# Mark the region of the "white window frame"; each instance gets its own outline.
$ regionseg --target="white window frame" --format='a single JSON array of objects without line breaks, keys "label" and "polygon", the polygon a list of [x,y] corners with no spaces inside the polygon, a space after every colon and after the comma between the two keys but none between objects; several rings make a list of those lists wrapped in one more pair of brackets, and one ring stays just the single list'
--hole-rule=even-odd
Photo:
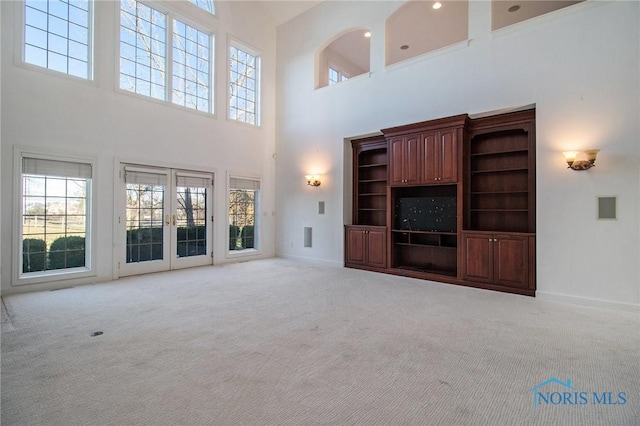
[{"label": "white window frame", "polygon": [[[76,279],[96,276],[96,228],[96,205],[95,188],[97,188],[97,162],[94,158],[63,154],[36,149],[20,147],[16,147],[14,151],[14,202],[13,206],[14,226],[12,249],[13,255],[13,285],[17,286]],[[87,190],[87,218],[85,242],[86,258],[86,263],[85,267],[78,268],[60,269],[45,271],[38,273],[23,274],[21,269],[22,249],[22,212],[23,182],[22,175],[23,168],[22,164],[25,157],[30,158],[67,162],[90,164],[92,169],[91,183]]]},{"label": "white window frame", "polygon": [[[257,49],[250,47],[246,44],[229,36],[226,50],[227,66],[226,80],[227,82],[226,88],[227,92],[226,102],[227,118],[228,121],[250,126],[255,127],[261,127],[262,105],[262,53]],[[234,47],[256,57],[256,77],[255,90],[256,94],[255,107],[255,123],[250,123],[232,118],[231,117],[231,58],[230,51],[231,47]]]},{"label": "white window frame", "polygon": [[[340,67],[332,63],[329,63],[327,70],[327,85],[329,86],[334,85],[348,80],[352,77]],[[331,82],[330,75],[332,70],[338,73],[338,81],[334,82]]]},{"label": "white window frame", "polygon": [[201,10],[203,10],[208,13],[215,16],[216,14],[216,10],[215,1],[213,0],[211,0],[212,10],[213,11],[209,11],[207,10],[203,7],[197,4],[197,0],[188,0],[192,5]]},{"label": "white window frame", "polygon": [[[232,258],[258,255],[262,253],[261,246],[260,235],[261,233],[260,212],[262,188],[262,179],[259,177],[246,175],[239,173],[228,173],[227,178],[225,202],[226,211],[225,228],[225,257],[229,259]],[[248,180],[256,182],[258,186],[257,191],[257,195],[254,199],[254,247],[240,250],[229,250],[229,242],[230,238],[229,231],[231,223],[229,223],[230,195],[232,188],[231,183],[232,179]]]},{"label": "white window frame", "polygon": [[[217,77],[215,72],[216,68],[215,64],[217,33],[218,22],[217,17],[191,3],[187,0],[179,2],[160,2],[137,0],[137,2],[165,14],[167,20],[165,29],[166,33],[165,48],[165,99],[161,100],[120,88],[120,52],[121,0],[115,0],[114,5],[116,19],[115,68],[115,75],[114,90],[119,93],[156,103],[173,107],[182,110],[215,118],[217,109],[215,100],[216,94],[216,83]],[[210,36],[209,48],[210,52],[209,63],[209,112],[193,109],[173,102],[173,20],[177,20]]]},{"label": "white window frame", "polygon": [[88,73],[87,78],[82,77],[30,63],[25,61],[25,45],[26,41],[25,37],[26,21],[25,11],[26,5],[25,0],[8,2],[15,8],[14,12],[15,22],[19,24],[14,27],[14,65],[53,76],[67,79],[78,82],[82,82],[95,85],[95,63],[94,59],[95,55],[95,0],[88,0],[89,7],[88,26]]}]

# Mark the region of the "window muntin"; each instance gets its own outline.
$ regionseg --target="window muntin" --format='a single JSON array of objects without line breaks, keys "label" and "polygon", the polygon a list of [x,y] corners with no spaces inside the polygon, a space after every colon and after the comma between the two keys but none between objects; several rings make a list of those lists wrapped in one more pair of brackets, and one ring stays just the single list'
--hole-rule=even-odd
[{"label": "window muntin", "polygon": [[210,45],[212,36],[177,20],[173,20],[173,75],[172,102],[193,109],[210,113],[210,86],[211,53]]},{"label": "window muntin", "polygon": [[92,171],[91,164],[30,158],[24,157],[22,161],[21,190],[22,205],[20,227],[21,244],[20,271],[21,277],[38,276],[54,270],[82,268],[86,270],[90,269],[89,242]]},{"label": "window muntin", "polygon": [[213,0],[189,0],[191,3],[204,10],[210,13],[211,14],[215,14],[215,9],[214,5]]},{"label": "window muntin", "polygon": [[120,88],[132,92],[157,99],[164,100],[166,96],[165,92],[166,44],[166,15],[141,3],[134,0],[122,0],[121,4],[120,21]]},{"label": "window muntin", "polygon": [[260,57],[251,53],[244,49],[235,45],[231,45],[229,52],[230,70],[229,79],[230,83],[229,94],[229,118],[238,121],[254,125],[259,125],[259,87]]},{"label": "window muntin", "polygon": [[194,182],[190,186],[188,180],[203,180],[201,179],[178,176],[178,185],[176,189],[177,195],[177,223],[177,235],[176,239],[177,251],[177,257],[186,257],[206,255],[207,241],[207,191],[205,182],[200,183]]},{"label": "window muntin", "polygon": [[257,241],[258,229],[257,216],[259,197],[260,183],[258,180],[232,177],[230,180],[229,199],[229,251],[231,252],[240,250],[253,249],[257,248]]},{"label": "window muntin", "polygon": [[91,39],[92,3],[88,0],[66,1],[44,0],[26,0],[24,8],[24,29],[23,62],[85,79],[91,79]]},{"label": "window muntin", "polygon": [[328,82],[330,86],[339,82],[346,81],[349,79],[349,76],[345,73],[339,69],[335,67],[329,67],[328,74]]},{"label": "window muntin", "polygon": [[175,17],[173,12],[164,13],[135,0],[121,0],[120,13],[120,59],[119,84],[121,89],[141,95],[211,114],[213,113],[213,66],[213,35],[185,23]]}]

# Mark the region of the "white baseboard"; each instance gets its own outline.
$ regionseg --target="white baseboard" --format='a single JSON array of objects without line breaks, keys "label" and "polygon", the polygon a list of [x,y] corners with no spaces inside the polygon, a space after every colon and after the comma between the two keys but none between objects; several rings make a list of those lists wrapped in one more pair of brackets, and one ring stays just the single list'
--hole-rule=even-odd
[{"label": "white baseboard", "polygon": [[276,257],[304,262],[307,263],[320,266],[335,267],[344,267],[344,262],[326,260],[308,257],[282,254],[277,254]]},{"label": "white baseboard", "polygon": [[596,299],[584,297],[568,295],[543,291],[536,291],[536,298],[540,300],[553,301],[588,306],[596,307],[628,312],[640,313],[640,304],[635,304],[619,302],[602,299]]}]

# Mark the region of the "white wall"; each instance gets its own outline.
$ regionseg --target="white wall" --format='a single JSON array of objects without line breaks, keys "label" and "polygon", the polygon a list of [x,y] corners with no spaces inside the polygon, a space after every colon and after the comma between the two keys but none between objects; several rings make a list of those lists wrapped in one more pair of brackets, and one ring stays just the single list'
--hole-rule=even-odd
[{"label": "white wall", "polygon": [[[350,150],[345,148],[345,138],[375,133],[378,129],[463,113],[475,114],[535,103],[537,114],[537,296],[640,311],[640,197],[639,142],[640,138],[639,3],[631,1],[587,2],[492,33],[490,1],[469,2],[469,42],[384,68],[384,21],[400,4],[398,2],[326,2],[278,28],[278,88],[276,198],[278,212],[276,250],[279,255],[338,265],[343,263],[343,225],[350,222]],[[371,73],[337,85],[314,90],[314,57],[322,43],[336,33],[353,26],[371,27]],[[561,154],[563,150],[601,148],[596,168],[586,172],[568,171]],[[618,196],[619,218],[615,221],[596,221],[596,196]],[[320,188],[306,187],[303,175],[319,171],[323,176]],[[314,227],[313,248],[302,248],[304,226]],[[317,215],[317,201],[326,201],[326,215]]]},{"label": "white wall", "polygon": [[[274,256],[274,211],[275,89],[275,31],[272,23],[266,21],[257,5],[246,2],[216,2],[219,19],[216,30],[216,118],[117,91],[117,60],[118,2],[102,1],[95,3],[95,82],[85,82],[57,76],[49,72],[20,66],[14,56],[14,37],[16,33],[16,10],[22,3],[2,1],[2,63],[1,208],[2,294],[110,280],[117,274],[116,264],[120,241],[114,237],[114,164],[119,161],[143,162],[147,164],[199,170],[210,170],[215,173],[214,204],[214,264],[227,261],[226,200],[227,172],[262,178],[260,257]],[[15,146],[26,146],[51,152],[94,157],[97,161],[94,195],[97,206],[97,268],[95,277],[78,281],[54,281],[40,285],[14,286],[11,254],[15,255],[12,218],[20,206],[13,206],[14,150]],[[262,126],[258,128],[226,120],[227,64],[228,40],[229,36],[260,51],[262,58]]]}]

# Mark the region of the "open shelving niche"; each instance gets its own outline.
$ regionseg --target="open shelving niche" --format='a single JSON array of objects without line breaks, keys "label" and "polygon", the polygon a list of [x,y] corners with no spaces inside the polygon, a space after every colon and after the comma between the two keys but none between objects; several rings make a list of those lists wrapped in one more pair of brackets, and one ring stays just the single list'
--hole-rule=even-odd
[{"label": "open shelving niche", "polygon": [[[458,223],[457,212],[457,184],[411,187],[399,187],[392,190],[392,205],[394,209],[391,230],[392,268],[401,270],[442,275],[453,277],[457,276]],[[413,214],[420,219],[412,220]]]},{"label": "open shelving niche", "polygon": [[354,179],[357,184],[357,195],[355,213],[353,220],[353,224],[376,226],[386,226],[387,204],[387,169],[388,159],[386,141],[383,140],[379,143],[369,144],[370,146],[366,149],[359,150],[357,154],[355,175]]},{"label": "open shelving niche", "polygon": [[530,189],[530,156],[529,135],[525,129],[520,128],[479,134],[471,139],[469,157],[470,165],[469,172],[470,176],[469,201],[467,221],[467,229],[485,231],[532,232]]}]

